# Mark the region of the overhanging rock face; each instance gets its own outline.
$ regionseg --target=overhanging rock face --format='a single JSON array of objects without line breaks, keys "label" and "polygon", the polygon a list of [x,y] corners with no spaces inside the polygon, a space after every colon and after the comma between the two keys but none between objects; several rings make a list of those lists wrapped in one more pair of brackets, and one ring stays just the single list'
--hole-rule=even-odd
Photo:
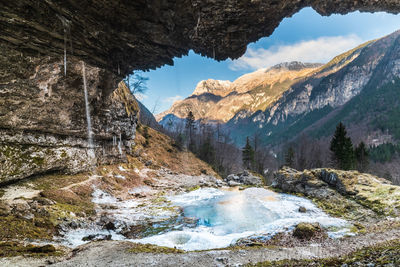
[{"label": "overhanging rock face", "polygon": [[66,49],[67,56],[74,55],[95,66],[106,69],[121,77],[136,69],[149,69],[172,63],[172,59],[186,54],[191,48],[197,53],[220,60],[239,57],[245,52],[247,44],[265,36],[269,36],[284,18],[291,16],[302,8],[310,6],[323,15],[338,13],[343,14],[357,10],[370,12],[383,11],[396,13],[400,12],[400,4],[398,0],[190,0],[137,0],[133,1],[123,0],[95,0],[91,1],[65,0],[32,1],[28,0],[0,0],[0,41],[13,44],[19,51],[31,54],[51,55],[62,59]]},{"label": "overhanging rock face", "polygon": [[[109,163],[126,160],[126,154],[130,153],[135,135],[138,109],[138,105],[128,89],[123,83],[117,85],[115,75],[104,69],[85,64],[85,76],[83,76],[83,63],[74,57],[70,58],[66,76],[64,72],[63,63],[54,57],[22,57],[19,52],[5,45],[0,44],[0,184],[7,183],[35,175],[57,171],[68,173],[75,173],[92,169],[98,164]],[[87,82],[88,100],[88,106],[92,123],[93,145],[88,140],[88,132],[83,78]]]}]

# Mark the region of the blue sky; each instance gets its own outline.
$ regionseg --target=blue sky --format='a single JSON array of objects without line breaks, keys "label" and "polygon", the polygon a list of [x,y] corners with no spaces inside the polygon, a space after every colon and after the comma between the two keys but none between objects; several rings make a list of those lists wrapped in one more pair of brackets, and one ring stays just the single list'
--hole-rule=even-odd
[{"label": "blue sky", "polygon": [[383,13],[364,13],[356,12],[346,15],[334,15],[327,17],[323,17],[310,8],[305,8],[291,18],[284,19],[280,25],[270,37],[263,38],[256,42],[248,45],[246,54],[238,60],[227,60],[219,62],[209,58],[202,57],[190,51],[188,56],[174,59],[174,66],[167,66],[142,74],[150,79],[147,84],[148,89],[145,95],[138,97],[152,112],[155,106],[155,114],[163,111],[169,108],[175,100],[182,99],[190,95],[198,82],[205,79],[234,80],[243,74],[251,72],[257,69],[271,66],[281,62],[296,60],[306,62],[318,62],[325,63],[334,56],[350,49],[366,41],[384,36],[400,29],[400,15],[395,15]]}]

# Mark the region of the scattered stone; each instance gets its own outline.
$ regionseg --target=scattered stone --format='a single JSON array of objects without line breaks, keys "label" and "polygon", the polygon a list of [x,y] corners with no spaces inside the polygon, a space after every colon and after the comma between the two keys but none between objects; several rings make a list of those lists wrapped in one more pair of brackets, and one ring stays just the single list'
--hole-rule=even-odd
[{"label": "scattered stone", "polygon": [[13,212],[25,213],[26,212],[30,210],[30,207],[27,202],[19,202],[21,203],[16,203],[13,208]]},{"label": "scattered stone", "polygon": [[0,202],[0,216],[8,216],[11,212],[11,207],[8,205],[2,202]]},{"label": "scattered stone", "polygon": [[222,187],[224,184],[222,181],[218,180],[217,179],[215,183],[217,187]]},{"label": "scattered stone", "polygon": [[198,219],[195,217],[185,217],[184,216],[183,221],[185,224],[185,226],[192,228],[196,227],[198,223]]},{"label": "scattered stone", "polygon": [[304,213],[308,212],[307,211],[307,209],[305,207],[301,206],[299,208],[299,212]]},{"label": "scattered stone", "polygon": [[35,198],[35,201],[42,205],[46,206],[50,206],[55,204],[55,202],[54,201],[47,198],[41,197],[37,197],[39,198]]},{"label": "scattered stone", "polygon": [[96,234],[92,234],[94,235],[89,235],[82,238],[82,241],[94,241],[107,240],[111,240],[112,235]]},{"label": "scattered stone", "polygon": [[114,223],[110,221],[111,222],[106,223],[104,226],[105,229],[108,230],[115,230],[116,228]]},{"label": "scattered stone", "polygon": [[228,185],[232,187],[235,186],[240,186],[241,184],[241,183],[233,181],[228,181]]},{"label": "scattered stone", "polygon": [[228,258],[224,257],[218,257],[217,256],[216,261],[220,262],[225,265],[227,265],[228,261]]}]

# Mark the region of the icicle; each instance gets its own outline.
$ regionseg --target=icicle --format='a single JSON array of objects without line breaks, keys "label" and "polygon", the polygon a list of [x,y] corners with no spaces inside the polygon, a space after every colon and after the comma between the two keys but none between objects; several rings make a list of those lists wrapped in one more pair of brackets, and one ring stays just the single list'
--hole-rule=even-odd
[{"label": "icicle", "polygon": [[118,75],[120,75],[120,66],[118,62]]},{"label": "icicle", "polygon": [[197,24],[195,28],[195,35],[197,38],[198,34],[198,28],[200,24],[200,15],[198,15],[198,19]]},{"label": "icicle", "polygon": [[[64,32],[64,70],[64,74],[66,77],[67,67],[67,31],[70,37],[71,33],[70,35],[70,27],[71,21],[60,15],[56,14],[56,15],[60,20],[63,26]],[[70,39],[71,47],[71,54],[72,52],[72,43]]]},{"label": "icicle", "polygon": [[87,122],[88,140],[90,150],[92,150],[94,146],[93,145],[93,140],[92,131],[90,114],[90,110],[88,98],[87,84],[86,79],[86,75],[85,64],[82,60],[82,70],[83,80],[84,92],[85,102],[86,116]]},{"label": "icicle", "polygon": [[213,59],[215,59],[215,47],[213,45]]},{"label": "icicle", "polygon": [[65,28],[64,29],[64,74],[66,78],[67,72],[67,52],[66,48],[67,44],[67,35],[66,37],[67,32]]},{"label": "icicle", "polygon": [[70,54],[73,55],[73,51],[72,38],[71,31],[70,27],[67,27],[68,34],[70,47]]}]

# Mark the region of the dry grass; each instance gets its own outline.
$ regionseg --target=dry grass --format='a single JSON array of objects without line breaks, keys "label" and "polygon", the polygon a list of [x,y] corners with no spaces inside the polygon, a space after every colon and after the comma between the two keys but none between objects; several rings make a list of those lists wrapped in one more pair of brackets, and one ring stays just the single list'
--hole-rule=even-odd
[{"label": "dry grass", "polygon": [[136,165],[139,158],[142,164],[148,161],[152,162],[151,168],[157,169],[161,167],[167,168],[173,171],[189,175],[201,175],[202,173],[206,173],[210,175],[218,176],[209,165],[196,157],[193,153],[179,150],[173,145],[174,141],[169,137],[155,130],[148,128],[147,139],[144,135],[145,130],[143,126],[139,126],[138,129],[135,141],[136,144],[134,149],[136,154],[140,157],[129,157],[129,162]]}]

